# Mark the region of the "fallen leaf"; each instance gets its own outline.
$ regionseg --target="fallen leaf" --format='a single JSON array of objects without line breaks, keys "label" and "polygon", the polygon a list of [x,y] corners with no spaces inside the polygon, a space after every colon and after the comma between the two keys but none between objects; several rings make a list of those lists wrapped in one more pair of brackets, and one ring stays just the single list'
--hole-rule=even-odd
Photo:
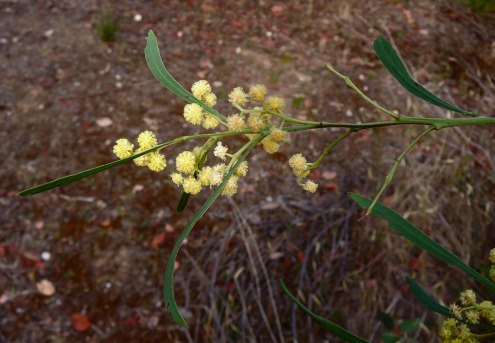
[{"label": "fallen leaf", "polygon": [[133,187],[132,192],[134,194],[135,194],[143,190],[144,188],[144,186],[140,184],[137,184]]},{"label": "fallen leaf", "polygon": [[108,73],[111,69],[111,67],[110,63],[107,63],[104,68],[98,71],[99,75],[103,76],[104,75]]},{"label": "fallen leaf", "polygon": [[86,331],[90,326],[91,325],[89,320],[87,316],[81,314],[75,313],[76,314],[72,314],[71,319],[73,328],[77,331],[80,332]]},{"label": "fallen leaf", "polygon": [[107,127],[113,124],[113,122],[110,118],[106,117],[103,117],[96,120],[96,124],[101,127]]},{"label": "fallen leaf", "polygon": [[335,171],[326,171],[322,173],[322,178],[326,180],[332,180],[336,178],[337,174]]},{"label": "fallen leaf", "polygon": [[9,299],[8,295],[6,294],[8,293],[5,293],[1,295],[0,298],[0,304],[2,304],[6,303]]},{"label": "fallen leaf", "polygon": [[110,226],[111,225],[111,221],[110,219],[107,219],[100,221],[100,223],[99,223],[101,227],[105,228]]},{"label": "fallen leaf", "polygon": [[269,258],[273,260],[278,259],[283,256],[285,255],[281,252],[274,252],[270,254]]},{"label": "fallen leaf", "polygon": [[214,68],[213,62],[212,64],[211,60],[207,59],[202,59],[204,60],[201,60],[199,65],[200,65],[201,68],[205,68],[212,69]]},{"label": "fallen leaf", "polygon": [[280,16],[282,15],[284,11],[284,7],[281,5],[274,5],[271,7],[271,11],[274,16]]},{"label": "fallen leaf", "polygon": [[416,257],[414,258],[412,258],[409,262],[409,268],[413,270],[419,270],[420,266],[421,266],[421,262],[420,258]]},{"label": "fallen leaf", "polygon": [[166,236],[165,232],[158,233],[160,234],[155,235],[150,244],[151,249],[155,249],[162,245],[165,240]]},{"label": "fallen leaf", "polygon": [[165,231],[169,233],[175,232],[175,227],[170,224],[167,223],[165,226]]},{"label": "fallen leaf", "polygon": [[36,285],[37,288],[39,293],[46,296],[52,296],[55,292],[56,291],[54,286],[53,283],[48,280],[44,279],[39,282]]},{"label": "fallen leaf", "polygon": [[328,182],[324,184],[323,183],[323,188],[329,192],[333,192],[337,190],[338,190],[338,185],[336,183],[332,182]]},{"label": "fallen leaf", "polygon": [[39,220],[34,223],[34,227],[39,230],[42,230],[43,229],[45,225],[43,220]]},{"label": "fallen leaf", "polygon": [[304,261],[305,255],[303,251],[299,251],[297,254],[297,257],[298,261],[302,263]]}]

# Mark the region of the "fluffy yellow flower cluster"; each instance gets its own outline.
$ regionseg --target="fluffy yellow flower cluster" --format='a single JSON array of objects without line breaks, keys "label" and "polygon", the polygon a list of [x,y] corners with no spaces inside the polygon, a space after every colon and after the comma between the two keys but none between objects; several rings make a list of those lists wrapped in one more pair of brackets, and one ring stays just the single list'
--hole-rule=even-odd
[{"label": "fluffy yellow flower cluster", "polygon": [[[247,94],[242,87],[235,87],[228,96],[228,101],[240,112],[227,117],[224,123],[230,131],[242,131],[249,128],[253,133],[245,135],[251,140],[257,137],[257,133],[263,132],[268,134],[261,140],[260,144],[267,153],[273,154],[279,151],[280,147],[287,139],[287,132],[283,130],[284,118],[283,109],[286,103],[282,98],[275,96],[267,96],[267,88],[261,84],[255,84],[250,86]],[[170,175],[172,182],[190,194],[198,194],[205,187],[211,187],[220,185],[231,167],[236,163],[235,156],[228,153],[228,148],[219,141],[213,150],[213,154],[223,162],[212,166],[203,166],[199,164],[205,162],[204,148],[198,147],[191,151],[183,151],[176,158],[175,163],[176,171]],[[112,151],[121,159],[125,159],[151,148],[157,145],[157,139],[152,131],[143,131],[137,139],[138,148],[134,151],[134,145],[125,138],[118,139]],[[186,121],[194,125],[201,125],[207,129],[213,129],[219,125],[220,119],[204,110],[201,106],[195,103],[185,104],[183,115]],[[298,154],[291,157],[289,163],[298,179],[298,183],[304,190],[315,193],[319,185],[313,181],[305,179],[309,173],[309,165],[303,155]],[[207,80],[199,80],[192,85],[191,90],[194,97],[210,107],[216,106],[217,98]],[[165,156],[155,151],[134,159],[134,163],[139,166],[147,166],[150,170],[160,171],[166,168]],[[239,178],[245,176],[248,170],[248,163],[243,161],[223,189],[222,194],[230,197],[237,193]],[[250,102],[256,104],[251,109],[242,107]],[[272,121],[280,118],[278,125]]]},{"label": "fluffy yellow flower cluster", "polygon": [[[285,104],[284,100],[279,97],[271,96],[265,99],[267,91],[266,87],[261,84],[255,84],[250,87],[248,94],[244,92],[243,87],[237,87],[232,90],[228,97],[231,104],[242,112],[241,113],[232,115],[227,118],[227,126],[229,130],[236,131],[240,131],[247,128],[256,133],[260,132],[264,128],[270,128],[270,134],[261,141],[264,150],[270,154],[280,151],[280,145],[286,141],[287,136],[286,132],[276,127],[272,122],[272,112],[281,112]],[[250,101],[257,103],[262,103],[262,107],[257,106],[251,109],[245,109],[241,107],[245,105]],[[255,135],[247,135],[250,139],[255,137]],[[244,116],[248,114],[250,115],[246,118]]]},{"label": "fluffy yellow flower cluster", "polygon": [[294,154],[289,160],[289,164],[297,178],[298,185],[299,185],[305,190],[312,193],[315,193],[318,187],[317,183],[311,180],[306,180],[306,182],[303,182],[302,179],[307,177],[310,171],[309,167],[310,165],[302,154]]},{"label": "fluffy yellow flower cluster", "polygon": [[495,247],[493,250],[492,248],[489,254],[489,259],[491,263],[491,265],[489,273],[490,278],[495,281]]},{"label": "fluffy yellow flower cluster", "polygon": [[[461,324],[460,321],[464,321],[470,324],[478,324],[482,322],[487,322],[492,325],[495,325],[495,305],[490,301],[479,301],[473,290],[468,289],[460,294],[458,303],[452,304],[449,309],[454,317],[444,321],[439,335],[443,338],[443,342],[454,343],[461,342],[478,342],[476,336],[472,334],[466,324]],[[490,278],[495,279],[495,249],[491,249],[489,259],[492,264],[490,271]]]},{"label": "fluffy yellow flower cluster", "polygon": [[[201,125],[207,129],[213,129],[217,127],[219,123],[218,118],[214,116],[203,110],[201,106],[195,103],[188,104],[184,106],[184,118],[189,122],[194,125]],[[191,90],[192,94],[198,99],[204,103],[208,106],[213,108],[215,106],[217,99],[216,95],[212,91],[212,89],[209,83],[205,80],[199,80],[192,85]]]},{"label": "fluffy yellow flower cluster", "polygon": [[[223,163],[217,164],[213,166],[203,166],[199,168],[198,164],[201,152],[201,148],[196,148],[192,151],[187,151],[181,152],[176,159],[176,171],[170,175],[172,182],[178,186],[182,186],[184,192],[194,195],[199,193],[205,187],[211,187],[220,185],[229,170],[227,165]],[[239,178],[245,176],[248,170],[248,163],[243,161],[226,184],[221,194],[227,196],[232,196],[236,194],[238,190],[238,182]],[[231,155],[227,154],[228,148],[219,141],[214,150],[214,155],[222,160],[226,160]]]},{"label": "fluffy yellow flower cluster", "polygon": [[442,327],[440,331],[440,335],[443,339],[443,343],[475,343],[480,342],[473,335],[467,325],[459,323],[459,321],[453,318],[449,318],[443,322]]},{"label": "fluffy yellow flower cluster", "polygon": [[[157,140],[155,134],[150,131],[144,131],[138,136],[137,140],[139,147],[134,152],[134,145],[128,140],[124,138],[118,139],[112,150],[119,159],[124,159],[149,149],[157,145]],[[164,170],[166,167],[166,161],[165,156],[157,151],[154,151],[134,159],[134,163],[138,166],[147,166],[151,170],[157,172]]]}]

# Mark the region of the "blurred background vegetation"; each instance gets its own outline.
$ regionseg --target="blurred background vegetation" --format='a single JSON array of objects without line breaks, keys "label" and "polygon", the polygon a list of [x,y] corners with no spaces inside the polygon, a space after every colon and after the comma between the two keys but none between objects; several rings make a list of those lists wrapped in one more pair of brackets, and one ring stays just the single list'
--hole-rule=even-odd
[{"label": "blurred background vegetation", "polygon": [[[436,342],[440,317],[429,312],[411,295],[403,276],[412,275],[449,305],[462,289],[477,287],[460,272],[444,266],[393,233],[376,219],[357,220],[363,214],[345,193],[375,194],[394,159],[420,128],[389,128],[359,133],[328,156],[313,178],[321,183],[317,195],[309,195],[297,186],[286,161],[291,154],[304,151],[313,160],[322,148],[340,133],[332,130],[295,134],[283,151],[271,157],[257,149],[250,158],[250,171],[235,199],[221,199],[198,224],[179,256],[176,275],[176,295],[189,324],[184,330],[171,322],[162,300],[163,268],[174,240],[206,195],[193,198],[186,213],[174,212],[180,194],[168,179],[168,172],[157,174],[129,165],[32,198],[17,198],[18,190],[112,160],[112,142],[121,137],[134,137],[146,128],[156,131],[161,142],[193,131],[182,118],[183,102],[162,88],[147,69],[143,52],[147,30],[156,31],[168,69],[187,88],[197,79],[208,79],[224,104],[218,107],[226,114],[233,112],[224,98],[233,87],[265,82],[271,94],[285,97],[294,116],[332,121],[364,121],[384,118],[323,68],[328,61],[370,95],[388,107],[419,116],[449,116],[446,112],[411,97],[388,74],[372,51],[372,42],[380,33],[393,42],[417,79],[442,98],[479,113],[494,115],[495,91],[495,4],[493,0],[327,1],[145,1],[18,1],[0,2],[1,129],[0,222],[0,341],[11,342],[273,342],[333,342],[337,339],[318,328],[285,297],[277,284],[280,277],[312,310],[377,343],[392,321],[420,320],[415,335],[419,342]],[[408,156],[383,200],[477,269],[489,264],[485,255],[495,244],[495,175],[493,127],[444,130],[424,140]],[[184,146],[166,151],[170,162]]]}]

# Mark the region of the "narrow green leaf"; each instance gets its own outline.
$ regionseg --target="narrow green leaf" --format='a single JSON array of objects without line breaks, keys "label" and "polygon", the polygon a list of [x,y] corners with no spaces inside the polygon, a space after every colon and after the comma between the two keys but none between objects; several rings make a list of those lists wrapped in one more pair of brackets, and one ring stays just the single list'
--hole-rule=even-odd
[{"label": "narrow green leaf", "polygon": [[443,306],[436,301],[423,290],[419,284],[415,282],[412,278],[408,277],[406,279],[409,286],[412,292],[418,299],[422,303],[428,308],[434,312],[450,317],[451,313],[447,307]]},{"label": "narrow green leaf", "polygon": [[160,55],[157,39],[153,31],[151,29],[148,33],[147,42],[144,52],[148,66],[154,76],[164,87],[168,89],[176,95],[184,100],[191,103],[195,103],[201,106],[206,111],[224,121],[226,118],[218,112],[201,101],[196,98],[174,79],[166,68]]},{"label": "narrow green leaf", "polygon": [[[377,203],[370,214],[386,219],[390,228],[414,244],[446,263],[456,267],[463,271],[473,279],[490,288],[495,290],[495,283],[488,279],[466,264],[457,256],[433,240],[419,229],[396,212],[380,203]],[[372,200],[351,192],[350,197],[357,202],[360,207],[366,209],[371,205]]]},{"label": "narrow green leaf", "polygon": [[411,319],[403,320],[399,325],[400,330],[411,334],[415,332],[419,329],[421,321],[420,319],[416,318],[415,319]]},{"label": "narrow green leaf", "polygon": [[384,343],[395,343],[399,341],[400,337],[398,337],[395,333],[390,330],[384,330],[380,335],[380,337],[383,342]]},{"label": "narrow green leaf", "polygon": [[225,187],[228,181],[242,162],[254,148],[267,134],[265,133],[260,133],[250,144],[229,171],[220,185],[214,190],[210,196],[198,211],[194,215],[175,243],[168,260],[165,274],[164,287],[164,297],[167,308],[175,322],[181,326],[185,326],[186,322],[181,314],[174,297],[173,280],[174,274],[175,260],[182,244],[195,225],[211,206],[215,201]]},{"label": "narrow green leaf", "polygon": [[[452,317],[450,310],[446,307],[440,304],[436,301],[423,290],[422,287],[411,278],[406,276],[406,280],[412,292],[418,299],[421,302],[429,309],[437,313],[448,317]],[[495,330],[495,326],[493,325],[483,323],[473,324],[470,323],[464,318],[459,321],[481,329]]]},{"label": "narrow green leaf", "polygon": [[378,317],[385,327],[386,328],[391,330],[395,325],[394,323],[394,319],[391,316],[384,312],[380,312]]},{"label": "narrow green leaf", "polygon": [[297,298],[289,291],[284,282],[283,279],[280,279],[279,283],[281,287],[284,292],[291,300],[293,302],[307,314],[312,318],[323,328],[329,332],[339,337],[347,342],[356,343],[366,343],[369,342],[353,334],[345,329],[339,325],[329,320],[314,313],[310,310]]},{"label": "narrow green leaf", "polygon": [[185,208],[186,207],[190,197],[190,194],[183,191],[180,199],[177,205],[177,209],[176,207],[177,212],[182,212]]},{"label": "narrow green leaf", "polygon": [[171,144],[174,141],[170,141],[159,145],[125,159],[115,161],[102,165],[64,177],[56,179],[46,183],[24,190],[17,194],[21,196],[25,196],[32,195],[47,191],[51,189],[67,185],[74,182],[90,176],[104,171],[128,162],[134,159],[150,152],[166,146]]},{"label": "narrow green leaf", "polygon": [[408,91],[412,94],[438,107],[468,116],[476,116],[474,113],[464,110],[445,101],[436,96],[429,91],[412,78],[408,72],[399,56],[390,43],[381,36],[374,41],[374,50],[383,64],[396,80]]}]

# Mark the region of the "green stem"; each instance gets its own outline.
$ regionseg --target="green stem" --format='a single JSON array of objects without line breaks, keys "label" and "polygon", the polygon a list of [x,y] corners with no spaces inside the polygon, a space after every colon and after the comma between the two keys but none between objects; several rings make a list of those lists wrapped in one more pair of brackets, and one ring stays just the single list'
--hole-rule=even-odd
[{"label": "green stem", "polygon": [[415,138],[399,156],[396,160],[392,168],[387,175],[385,179],[384,183],[368,209],[365,215],[369,215],[372,211],[374,207],[378,200],[386,189],[390,184],[397,169],[401,162],[409,151],[411,150],[414,145],[418,142],[425,136],[435,129],[435,127],[430,127]]},{"label": "green stem", "polygon": [[352,133],[356,131],[356,129],[350,129],[329,144],[322,152],[318,159],[316,161],[312,163],[309,169],[310,171],[319,167],[322,161],[327,154],[337,145]]},{"label": "green stem", "polygon": [[390,121],[380,121],[365,123],[340,123],[308,121],[294,119],[289,122],[296,122],[303,125],[286,127],[283,129],[289,132],[302,131],[319,128],[339,127],[364,129],[389,126],[406,125],[425,125],[433,127],[438,130],[450,127],[471,126],[476,126],[495,125],[495,117],[484,117],[462,118],[435,118],[413,117],[402,115],[398,120]]},{"label": "green stem", "polygon": [[349,77],[340,73],[336,70],[335,70],[331,64],[327,64],[326,67],[329,70],[337,76],[345,81],[346,85],[352,89],[360,96],[366,101],[379,110],[397,120],[400,119],[401,115],[395,113],[380,105],[377,101],[373,100],[364,94],[352,81]]}]

